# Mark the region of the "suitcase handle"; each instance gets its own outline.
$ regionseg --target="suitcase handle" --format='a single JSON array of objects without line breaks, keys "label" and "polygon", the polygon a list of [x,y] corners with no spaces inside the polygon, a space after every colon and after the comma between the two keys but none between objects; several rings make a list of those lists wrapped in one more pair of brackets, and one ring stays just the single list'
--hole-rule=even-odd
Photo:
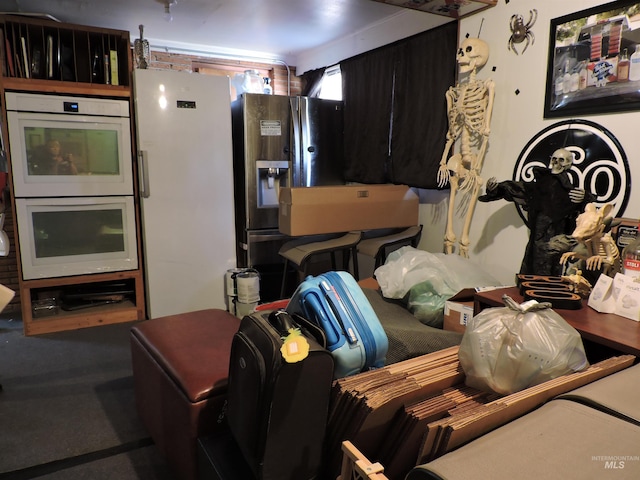
[{"label": "suitcase handle", "polygon": [[327,349],[327,336],[323,328],[322,328],[315,322],[311,321],[299,314],[293,312],[292,317],[295,323],[307,337],[314,338],[316,341],[322,348]]},{"label": "suitcase handle", "polygon": [[325,293],[325,295],[334,311],[339,322],[340,322],[346,336],[348,342],[351,344],[357,343],[357,338],[355,331],[349,312],[346,310],[340,297],[333,286],[324,280],[319,283]]},{"label": "suitcase handle", "polygon": [[282,335],[288,335],[290,329],[298,328],[298,325],[294,321],[292,317],[284,310],[275,310],[269,314],[268,319],[269,323]]},{"label": "suitcase handle", "polygon": [[334,345],[339,342],[340,338],[334,328],[333,324],[329,319],[321,303],[314,293],[309,292],[303,299],[304,303],[309,303],[309,308],[305,305],[303,305],[306,317],[309,318],[315,319],[317,324],[323,329],[327,338],[327,345]]}]

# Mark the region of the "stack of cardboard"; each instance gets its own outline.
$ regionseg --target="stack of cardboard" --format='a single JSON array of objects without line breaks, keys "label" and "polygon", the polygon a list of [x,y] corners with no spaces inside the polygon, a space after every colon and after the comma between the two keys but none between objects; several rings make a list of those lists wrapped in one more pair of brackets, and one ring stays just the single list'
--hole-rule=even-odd
[{"label": "stack of cardboard", "polygon": [[334,384],[325,444],[327,455],[326,466],[329,470],[328,478],[335,478],[338,474],[342,455],[341,446],[343,440],[351,440],[363,454],[371,458],[375,456],[394,417],[405,405],[425,399],[442,390],[462,382],[464,375],[458,361],[458,346],[401,362],[375,370],[337,380]]},{"label": "stack of cardboard", "polygon": [[424,401],[409,405],[399,412],[390,428],[380,449],[380,460],[385,466],[387,474],[390,478],[403,478],[407,471],[407,466],[411,467],[415,464],[423,442],[423,438],[430,424],[437,424],[441,420],[462,415],[479,407],[496,398],[495,394],[486,393],[464,385],[456,385],[441,392]]},{"label": "stack of cardboard", "polygon": [[434,459],[538,407],[555,396],[562,394],[633,365],[635,358],[632,354],[606,359],[582,371],[568,374],[481,405],[458,414],[454,414],[439,421],[428,424],[424,432],[423,439],[419,455],[414,464],[420,464]]},{"label": "stack of cardboard", "polygon": [[342,441],[349,440],[367,457],[384,465],[386,477],[401,480],[413,466],[432,460],[532,410],[552,398],[632,365],[636,357],[629,355],[614,357],[593,365],[582,371],[566,375],[504,397],[467,387],[464,383],[464,374],[458,361],[458,347],[451,348],[405,361],[376,370],[338,380],[334,384],[326,442],[328,478],[334,478],[339,473]]}]

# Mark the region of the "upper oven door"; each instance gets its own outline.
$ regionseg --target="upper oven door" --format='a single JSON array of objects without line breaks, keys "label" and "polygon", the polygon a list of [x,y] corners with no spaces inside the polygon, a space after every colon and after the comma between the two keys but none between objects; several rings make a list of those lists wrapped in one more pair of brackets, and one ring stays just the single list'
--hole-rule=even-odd
[{"label": "upper oven door", "polygon": [[[42,96],[26,97],[32,102],[17,102],[12,98],[13,92],[7,92],[7,107],[15,108],[7,113],[9,136],[9,144],[15,197],[54,197],[116,195],[133,195],[131,138],[129,117],[114,115],[124,110],[125,101],[82,99],[71,97]],[[54,113],[39,111],[49,107]],[[97,108],[88,108],[97,102]],[[37,97],[45,97],[42,101]],[[85,107],[84,101],[89,102]]]}]

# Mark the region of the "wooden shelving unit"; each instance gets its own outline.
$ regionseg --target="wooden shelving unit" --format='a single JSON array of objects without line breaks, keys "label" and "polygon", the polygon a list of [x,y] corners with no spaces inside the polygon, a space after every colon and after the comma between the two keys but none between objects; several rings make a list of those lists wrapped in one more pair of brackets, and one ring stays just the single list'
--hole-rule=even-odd
[{"label": "wooden shelving unit", "polygon": [[1,16],[0,23],[4,39],[1,51],[3,58],[3,77],[19,80],[45,80],[79,84],[88,84],[101,89],[105,84],[115,88],[109,91],[121,89],[125,91],[129,91],[131,62],[129,32],[57,23],[53,21],[14,16]]},{"label": "wooden shelving unit", "polygon": [[[109,273],[76,277],[66,277],[54,279],[32,280],[21,283],[22,306],[24,330],[25,335],[34,335],[101,325],[133,321],[143,319],[145,312],[143,299],[144,291],[142,276],[139,271]],[[72,311],[66,311],[58,307],[49,312],[39,314],[33,305],[40,300],[55,299],[64,294],[66,290],[84,286],[100,284],[109,284],[114,282],[125,283],[133,292],[122,301],[115,303],[93,306]]]},{"label": "wooden shelving unit", "polygon": [[[132,60],[129,32],[61,23],[45,19],[12,15],[0,15],[0,63],[1,67],[0,96],[2,100],[2,138],[8,139],[7,119],[4,98],[5,91],[14,91],[127,99],[132,106],[131,78]],[[143,276],[141,267],[134,270],[97,274],[28,280],[23,280],[20,259],[18,229],[14,226],[14,242],[16,253],[24,331],[26,336],[145,319],[146,315]],[[110,282],[122,282],[132,291],[123,301],[71,311],[55,308],[50,312],[36,311],[34,304],[45,298],[54,298],[73,288],[106,284]],[[133,178],[136,209],[136,235],[140,239],[140,215],[138,201],[137,172],[133,171]],[[11,207],[15,213],[15,199],[10,181]],[[138,240],[138,264],[142,265],[142,251]],[[11,153],[9,149],[7,157],[11,179]],[[132,156],[135,165],[135,142],[132,140]],[[133,139],[133,124],[130,133]]]}]

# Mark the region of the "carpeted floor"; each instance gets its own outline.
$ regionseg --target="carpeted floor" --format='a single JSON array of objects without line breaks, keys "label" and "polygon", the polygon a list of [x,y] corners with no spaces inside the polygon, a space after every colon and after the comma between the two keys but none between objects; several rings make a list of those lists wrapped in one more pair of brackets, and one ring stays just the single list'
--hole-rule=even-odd
[{"label": "carpeted floor", "polygon": [[21,319],[3,313],[0,317],[0,383],[3,389],[0,393],[0,480],[36,478],[59,479],[150,479],[170,480],[174,478],[138,418],[135,408],[129,344],[129,331],[132,324],[111,325],[30,337],[23,336]]}]

